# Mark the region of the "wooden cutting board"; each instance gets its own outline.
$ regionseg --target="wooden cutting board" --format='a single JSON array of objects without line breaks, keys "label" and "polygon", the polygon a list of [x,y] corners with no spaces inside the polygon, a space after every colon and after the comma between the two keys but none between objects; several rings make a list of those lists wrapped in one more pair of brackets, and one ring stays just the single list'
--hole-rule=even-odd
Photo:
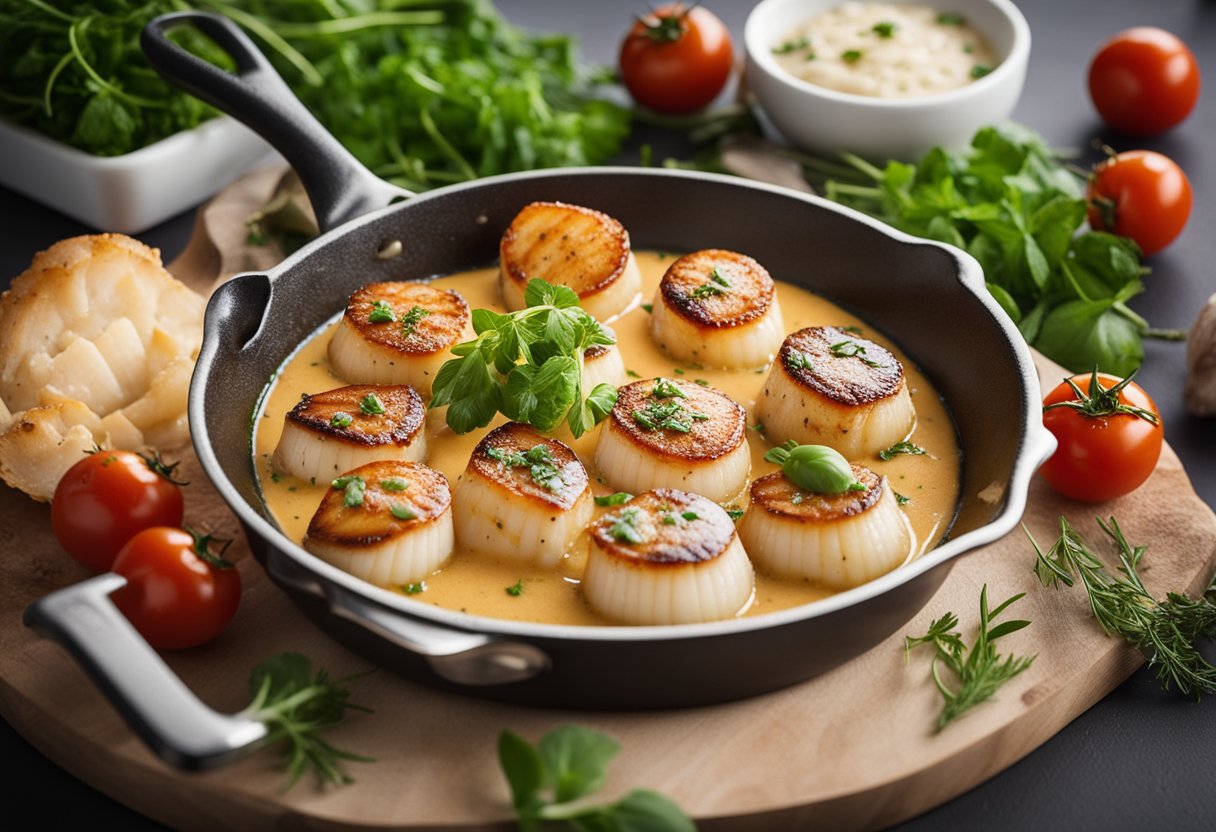
[{"label": "wooden cutting board", "polygon": [[[327,736],[335,745],[372,756],[377,762],[349,766],[357,782],[341,789],[317,788],[307,781],[288,792],[270,748],[220,770],[197,775],[172,770],[150,754],[62,649],[21,626],[22,611],[37,597],[88,576],[52,539],[48,508],[4,488],[0,501],[0,714],[42,752],[75,775],[129,806],[171,826],[187,830],[244,829],[507,829],[513,827],[508,792],[494,754],[497,734],[507,727],[533,740],[557,724],[577,723],[610,733],[623,744],[602,794],[606,800],[639,785],[665,792],[686,809],[704,830],[873,829],[896,823],[949,800],[1022,758],[1121,682],[1144,661],[1137,653],[1100,633],[1079,590],[1046,591],[1032,574],[1033,551],[1021,530],[961,558],[938,594],[912,622],[877,648],[822,677],[779,692],[731,704],[677,711],[619,714],[522,708],[440,693],[382,671],[356,681],[353,700],[375,711],[354,716]],[[1216,564],[1216,516],[1196,495],[1176,455],[1167,446],[1154,476],[1134,494],[1106,505],[1086,506],[1061,499],[1035,479],[1024,523],[1044,545],[1054,540],[1061,513],[1095,543],[1100,537],[1092,517],[1115,514],[1132,542],[1149,544],[1143,578],[1152,591],[1202,589]],[[165,656],[197,695],[217,709],[234,712],[248,702],[247,675],[255,664],[281,651],[300,651],[338,676],[368,671],[367,665],[307,621],[261,571],[240,539],[234,545],[245,586],[241,608],[230,629],[212,645]],[[1032,667],[940,735],[932,731],[941,700],[929,679],[929,651],[904,659],[902,635],[923,633],[931,620],[950,610],[959,614],[967,641],[974,636],[980,588],[986,583],[994,603],[1020,591],[1028,594],[1010,613],[1034,623],[1001,641],[1002,650],[1037,656]],[[274,172],[241,181],[200,214],[198,234],[174,269],[199,288],[221,273],[249,267],[258,252],[231,255],[244,237],[243,218],[270,193]],[[187,521],[235,536],[237,526],[191,457],[183,464],[189,479]],[[1036,356],[1046,386],[1059,380],[1061,369]],[[230,256],[220,257],[208,237],[217,238]]]}]

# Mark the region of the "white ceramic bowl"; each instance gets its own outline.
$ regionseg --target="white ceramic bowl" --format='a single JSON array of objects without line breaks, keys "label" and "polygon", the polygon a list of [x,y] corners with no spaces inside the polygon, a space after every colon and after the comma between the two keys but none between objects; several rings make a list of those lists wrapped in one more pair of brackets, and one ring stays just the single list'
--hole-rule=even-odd
[{"label": "white ceramic bowl", "polygon": [[1000,61],[991,73],[960,89],[917,98],[887,99],[838,92],[793,77],[778,65],[771,50],[786,39],[790,31],[816,15],[840,4],[840,0],[764,0],[751,11],[744,30],[748,83],[764,113],[782,135],[796,145],[817,152],[847,151],[872,159],[914,159],[936,145],[957,149],[966,146],[978,128],[1006,120],[1016,105],[1024,83],[1030,49],[1030,29],[1024,17],[1010,0],[884,0],[889,3],[927,5],[962,14],[969,24],[985,36]]},{"label": "white ceramic bowl", "polygon": [[208,120],[194,129],[177,133],[157,143],[118,157],[98,157],[16,125],[0,122],[0,183],[102,231],[135,234],[196,205],[238,177],[254,163],[272,155],[271,147],[245,126],[226,116]]}]

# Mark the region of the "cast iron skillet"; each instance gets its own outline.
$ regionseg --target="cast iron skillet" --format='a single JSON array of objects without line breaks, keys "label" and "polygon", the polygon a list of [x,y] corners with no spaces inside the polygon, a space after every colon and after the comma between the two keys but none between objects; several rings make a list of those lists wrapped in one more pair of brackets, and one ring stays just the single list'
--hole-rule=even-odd
[{"label": "cast iron skillet", "polygon": [[[954,248],[914,239],[832,203],[786,190],[708,174],[632,168],[563,169],[502,176],[412,196],[376,179],[313,120],[249,40],[232,23],[208,14],[184,13],[157,18],[143,34],[148,59],[169,80],[239,118],[273,143],[301,174],[325,233],[272,271],[236,277],[217,291],[208,306],[204,341],[191,387],[189,414],[195,449],[210,479],[241,521],[255,554],[273,579],[323,631],[376,663],[428,684],[499,700],[556,707],[632,709],[686,706],[737,699],[791,685],[837,666],[886,638],[914,615],[943,582],[955,557],[1008,533],[1022,515],[1029,477],[1055,444],[1040,422],[1040,391],[1030,354],[1014,326],[987,295],[978,263]],[[753,254],[779,279],[805,287],[857,313],[894,340],[922,367],[953,411],[962,450],[962,494],[950,538],[921,558],[861,587],[800,608],[740,620],[665,627],[574,627],[503,621],[439,609],[363,582],[309,554],[286,538],[265,515],[254,477],[249,421],[268,381],[297,345],[344,306],[351,291],[367,282],[448,274],[494,262],[501,233],[519,209],[533,200],[557,200],[593,207],[621,220],[637,249],[689,251],[713,246]],[[259,735],[255,724],[207,711],[173,678],[105,598],[124,579],[108,574],[50,596],[27,611],[28,623],[66,643],[158,753],[184,766],[219,762]],[[194,24],[232,54],[239,69],[230,75],[186,54],[164,37],[167,28]],[[88,638],[99,616],[128,637]]]}]

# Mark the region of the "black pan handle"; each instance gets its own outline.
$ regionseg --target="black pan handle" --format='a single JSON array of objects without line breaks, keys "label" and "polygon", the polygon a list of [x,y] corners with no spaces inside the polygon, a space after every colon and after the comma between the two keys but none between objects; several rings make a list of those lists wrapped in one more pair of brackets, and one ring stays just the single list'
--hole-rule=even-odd
[{"label": "black pan handle", "polygon": [[[151,66],[171,83],[241,121],[267,140],[296,170],[307,191],[322,231],[331,230],[351,219],[413,195],[378,178],[341,145],[298,100],[259,49],[237,25],[222,16],[202,12],[186,11],[162,15],[150,21],[141,34],[141,46]],[[217,43],[236,63],[236,73],[229,73],[189,53],[167,37],[167,30],[179,25],[191,25]]]}]

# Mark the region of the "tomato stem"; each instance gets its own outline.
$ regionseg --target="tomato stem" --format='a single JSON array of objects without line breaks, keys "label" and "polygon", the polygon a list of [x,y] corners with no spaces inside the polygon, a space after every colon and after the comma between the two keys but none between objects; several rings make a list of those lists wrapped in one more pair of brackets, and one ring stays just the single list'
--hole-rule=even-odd
[{"label": "tomato stem", "polygon": [[643,34],[652,41],[656,43],[674,43],[679,41],[687,31],[685,20],[695,7],[695,3],[686,7],[681,3],[673,7],[671,11],[660,13],[652,8],[649,15],[636,17],[637,21],[643,28]]},{"label": "tomato stem", "polygon": [[[235,568],[235,564],[226,559],[225,555],[227,550],[232,543],[233,539],[219,538],[209,534],[202,534],[189,527],[183,526],[184,531],[192,536],[194,543],[194,551],[205,562],[214,568],[226,570]],[[210,547],[213,541],[219,545],[219,552],[213,552]]]},{"label": "tomato stem", "polygon": [[180,460],[170,464],[165,462],[160,455],[158,451],[153,450],[148,453],[136,453],[148,466],[151,470],[166,480],[176,485],[181,486],[189,485],[189,481],[183,481],[174,479],[174,475],[177,468],[180,464]]},{"label": "tomato stem", "polygon": [[1119,393],[1130,384],[1138,371],[1134,371],[1128,376],[1109,388],[1105,388],[1101,385],[1096,366],[1090,379],[1088,392],[1084,391],[1068,376],[1064,380],[1072,390],[1076,398],[1072,400],[1058,402],[1043,406],[1043,413],[1056,408],[1069,408],[1088,418],[1098,418],[1121,414],[1131,415],[1145,420],[1154,425],[1160,425],[1159,417],[1150,410],[1141,407],[1125,404],[1119,400]]}]

